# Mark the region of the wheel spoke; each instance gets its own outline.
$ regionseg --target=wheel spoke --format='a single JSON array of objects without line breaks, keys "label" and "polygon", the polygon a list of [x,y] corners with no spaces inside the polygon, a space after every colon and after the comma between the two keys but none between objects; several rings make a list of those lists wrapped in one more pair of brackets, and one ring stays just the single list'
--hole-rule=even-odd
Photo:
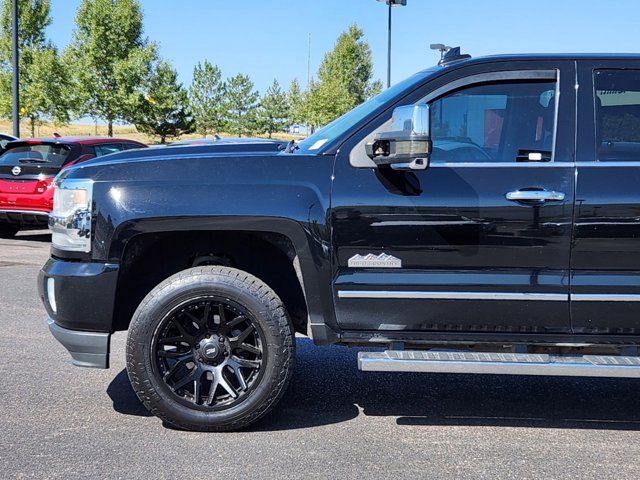
[{"label": "wheel spoke", "polygon": [[172,322],[176,327],[179,331],[181,335],[188,343],[192,343],[193,339],[194,339],[193,335],[189,334],[185,328],[176,317]]},{"label": "wheel spoke", "polygon": [[217,322],[215,318],[214,317],[214,322],[218,325],[226,325],[226,318],[225,309],[223,304],[219,304],[218,307],[218,317]]},{"label": "wheel spoke", "polygon": [[175,391],[183,387],[189,383],[194,380],[195,376],[199,370],[199,367],[196,366],[190,373],[172,385],[171,384],[171,388]]},{"label": "wheel spoke", "polygon": [[181,335],[179,336],[170,337],[159,339],[157,343],[161,345],[178,343],[182,341],[187,341],[184,336]]},{"label": "wheel spoke", "polygon": [[260,362],[258,361],[244,359],[236,356],[232,356],[231,359],[234,362],[240,367],[245,368],[250,368],[255,370],[260,368]]},{"label": "wheel spoke", "polygon": [[238,325],[247,320],[245,316],[240,315],[240,316],[234,318],[234,319],[227,323],[227,327],[229,328],[233,328]]},{"label": "wheel spoke", "polygon": [[260,355],[261,351],[257,348],[251,345],[244,343],[238,345],[237,348],[248,352],[256,355]]},{"label": "wheel spoke", "polygon": [[185,310],[184,314],[191,320],[192,324],[193,324],[197,325],[198,329],[199,330],[203,328],[203,319],[199,319],[190,312],[187,310]]},{"label": "wheel spoke", "polygon": [[190,355],[185,355],[184,358],[178,360],[170,369],[164,376],[163,378],[165,382],[169,380],[180,368],[186,365],[186,363],[193,357]]},{"label": "wheel spoke", "polygon": [[208,329],[212,327],[209,324],[211,316],[211,303],[207,302],[205,306],[204,311],[202,325],[205,329]]},{"label": "wheel spoke", "polygon": [[234,362],[229,362],[229,366],[232,370],[234,373],[237,380],[240,385],[241,390],[243,390],[243,391],[247,389],[247,385],[241,371],[240,365]]},{"label": "wheel spoke", "polygon": [[254,331],[254,327],[253,326],[249,326],[249,327],[242,331],[238,336],[230,338],[229,341],[230,341],[232,345],[240,346],[249,335]]},{"label": "wheel spoke", "polygon": [[238,395],[237,393],[233,388],[227,381],[222,374],[220,376],[219,383],[229,394],[232,398],[236,399]]},{"label": "wheel spoke", "polygon": [[186,353],[187,352],[183,352],[164,350],[159,350],[157,353],[159,357],[175,359],[178,359],[183,357],[186,355],[191,357],[192,356],[190,352]]}]

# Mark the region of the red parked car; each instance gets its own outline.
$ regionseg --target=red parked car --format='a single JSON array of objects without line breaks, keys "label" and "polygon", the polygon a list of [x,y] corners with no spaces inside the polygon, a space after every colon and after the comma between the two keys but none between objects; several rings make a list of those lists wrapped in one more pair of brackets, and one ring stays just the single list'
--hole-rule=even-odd
[{"label": "red parked car", "polygon": [[53,206],[53,192],[52,181],[60,171],[72,165],[97,157],[124,150],[147,147],[146,145],[132,140],[98,137],[56,137],[52,138],[24,139],[9,142],[0,158],[0,237],[12,237],[23,227],[47,227],[48,215]]}]

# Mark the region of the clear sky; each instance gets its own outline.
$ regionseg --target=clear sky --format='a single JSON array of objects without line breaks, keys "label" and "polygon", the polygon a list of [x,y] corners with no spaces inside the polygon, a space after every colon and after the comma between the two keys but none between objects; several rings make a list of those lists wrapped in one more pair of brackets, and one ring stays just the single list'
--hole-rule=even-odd
[{"label": "clear sky", "polygon": [[[305,88],[307,79],[307,41],[311,33],[311,72],[315,72],[325,52],[331,48],[338,34],[354,22],[363,29],[372,49],[376,78],[386,80],[386,45],[387,11],[385,5],[374,0],[141,0],[145,15],[145,33],[150,39],[159,43],[161,55],[172,62],[185,85],[190,82],[194,63],[207,59],[219,66],[227,77],[239,72],[248,74],[261,91],[276,77],[284,87],[296,76]],[[504,53],[555,52],[640,52],[640,0],[609,0],[605,2],[586,0],[408,0],[408,6],[393,9],[393,50],[392,83],[435,63],[439,56],[428,49],[431,42],[462,46],[464,51],[474,56]],[[73,28],[73,19],[80,0],[51,0],[53,23],[49,30],[50,37],[62,49],[69,42]]]}]

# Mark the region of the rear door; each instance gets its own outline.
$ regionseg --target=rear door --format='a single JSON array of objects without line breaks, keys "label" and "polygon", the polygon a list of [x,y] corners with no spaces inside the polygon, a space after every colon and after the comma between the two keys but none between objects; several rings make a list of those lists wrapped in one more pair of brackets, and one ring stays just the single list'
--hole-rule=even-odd
[{"label": "rear door", "polygon": [[572,289],[571,302],[573,330],[577,333],[597,333],[638,334],[640,330],[640,61],[582,61],[579,65],[578,152],[574,244],[572,259]]},{"label": "rear door", "polygon": [[340,149],[336,162],[332,196],[333,244],[336,252],[335,297],[337,320],[344,329],[492,333],[536,333],[569,332],[569,266],[575,168],[574,163],[575,74],[574,63],[558,61],[490,65],[454,71],[399,104],[429,103],[431,114],[431,135],[435,145],[429,169],[409,172],[373,169],[363,147],[375,132],[387,127],[391,111],[361,135]]}]

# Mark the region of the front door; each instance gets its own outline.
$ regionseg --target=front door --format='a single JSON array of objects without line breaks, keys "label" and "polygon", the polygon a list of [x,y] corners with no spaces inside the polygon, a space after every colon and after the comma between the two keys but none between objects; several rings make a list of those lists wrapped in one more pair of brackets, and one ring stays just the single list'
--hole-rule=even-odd
[{"label": "front door", "polygon": [[390,112],[377,119],[365,133],[345,144],[337,158],[332,196],[332,219],[335,266],[334,294],[337,320],[344,330],[534,333],[569,332],[569,270],[574,182],[573,141],[575,104],[573,63],[511,65],[512,70],[466,73],[455,70],[435,84],[426,85],[417,102],[412,96],[410,103],[429,103],[434,150],[428,170],[407,172],[372,168],[364,152],[364,144],[376,132],[389,127]]}]

